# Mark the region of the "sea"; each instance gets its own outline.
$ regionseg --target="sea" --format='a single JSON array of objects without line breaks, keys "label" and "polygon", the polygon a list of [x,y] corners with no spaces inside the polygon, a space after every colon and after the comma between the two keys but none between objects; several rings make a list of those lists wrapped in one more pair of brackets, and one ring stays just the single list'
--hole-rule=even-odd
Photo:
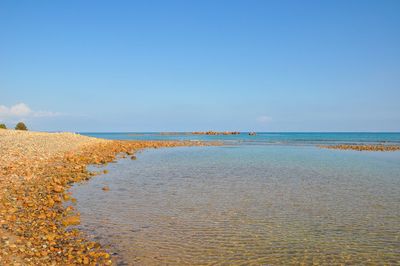
[{"label": "sea", "polygon": [[[181,140],[222,141],[223,146],[185,147],[147,149],[137,153],[137,160],[121,159],[104,167],[91,166],[89,170],[98,171],[108,169],[107,173],[95,177],[87,182],[74,185],[71,189],[81,216],[81,223],[78,227],[92,239],[99,242],[112,253],[117,265],[387,265],[400,265],[400,152],[379,152],[323,149],[318,145],[349,144],[371,144],[400,145],[400,133],[258,133],[254,137],[245,132],[238,135],[195,135],[188,133],[131,132],[127,133],[80,133],[92,137],[123,140]],[[109,192],[101,189],[106,186],[110,187]]]}]

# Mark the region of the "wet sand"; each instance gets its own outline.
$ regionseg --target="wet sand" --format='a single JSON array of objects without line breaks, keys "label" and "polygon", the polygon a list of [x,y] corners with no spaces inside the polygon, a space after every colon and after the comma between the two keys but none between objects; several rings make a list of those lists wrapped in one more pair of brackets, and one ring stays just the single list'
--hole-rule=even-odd
[{"label": "wet sand", "polygon": [[[109,253],[98,244],[87,240],[82,232],[70,227],[79,224],[80,219],[79,214],[73,206],[74,200],[66,190],[74,183],[86,180],[97,174],[86,170],[86,166],[92,164],[106,164],[115,160],[117,156],[130,156],[135,159],[134,152],[140,149],[151,148],[185,146],[211,145],[211,143],[205,143],[189,141],[116,141],[93,138],[71,133],[48,133],[5,130],[0,130],[0,265],[43,265],[88,264],[111,265],[113,261]],[[72,205],[66,206],[65,201],[71,201]]]}]

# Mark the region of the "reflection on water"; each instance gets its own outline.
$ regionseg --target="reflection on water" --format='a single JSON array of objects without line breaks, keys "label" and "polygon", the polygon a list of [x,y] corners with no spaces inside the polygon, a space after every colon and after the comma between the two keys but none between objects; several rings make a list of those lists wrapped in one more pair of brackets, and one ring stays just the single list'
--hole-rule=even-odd
[{"label": "reflection on water", "polygon": [[[85,184],[75,186],[72,190],[78,201],[78,209],[81,213],[82,223],[81,228],[117,253],[120,264],[151,265],[155,264],[222,265],[239,264],[254,265],[267,264],[276,265],[321,263],[326,264],[344,263],[349,264],[400,264],[400,153],[378,153],[326,150],[308,147],[272,146],[239,146],[234,148],[222,147],[199,147],[150,150],[140,153],[136,161],[122,160],[107,167],[110,173],[95,178]],[[110,187],[110,191],[104,192],[101,188],[106,185]]]}]

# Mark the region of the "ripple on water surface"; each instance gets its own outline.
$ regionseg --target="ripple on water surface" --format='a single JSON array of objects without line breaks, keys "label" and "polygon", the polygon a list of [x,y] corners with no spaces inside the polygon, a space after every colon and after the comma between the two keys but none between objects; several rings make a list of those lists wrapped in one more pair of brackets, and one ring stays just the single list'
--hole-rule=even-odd
[{"label": "ripple on water surface", "polygon": [[[140,153],[136,161],[122,160],[107,167],[110,173],[95,178],[85,184],[75,186],[72,190],[78,201],[78,209],[81,213],[82,223],[81,228],[118,253],[120,262],[143,265],[156,264],[235,264],[258,265],[262,264],[281,265],[304,263],[334,264],[338,263],[355,264],[398,264],[400,260],[399,250],[400,242],[400,153],[364,153],[349,151],[323,150],[312,147],[266,146],[241,146],[236,148],[218,147],[198,147],[149,150]],[[102,191],[103,186],[109,186],[111,191]]]}]

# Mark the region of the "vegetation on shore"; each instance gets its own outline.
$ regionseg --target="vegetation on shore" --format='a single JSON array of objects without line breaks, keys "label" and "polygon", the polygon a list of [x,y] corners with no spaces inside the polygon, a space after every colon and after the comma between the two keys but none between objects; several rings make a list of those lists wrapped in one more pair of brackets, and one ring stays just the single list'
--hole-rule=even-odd
[{"label": "vegetation on shore", "polygon": [[15,127],[15,130],[24,130],[24,131],[28,130],[27,126],[22,122],[20,122],[18,123],[17,124]]},{"label": "vegetation on shore", "polygon": [[[16,124],[15,129],[16,130],[26,130],[24,131],[28,130],[27,126],[22,122],[20,122]],[[0,129],[7,129],[7,127],[4,123],[0,123]]]}]

